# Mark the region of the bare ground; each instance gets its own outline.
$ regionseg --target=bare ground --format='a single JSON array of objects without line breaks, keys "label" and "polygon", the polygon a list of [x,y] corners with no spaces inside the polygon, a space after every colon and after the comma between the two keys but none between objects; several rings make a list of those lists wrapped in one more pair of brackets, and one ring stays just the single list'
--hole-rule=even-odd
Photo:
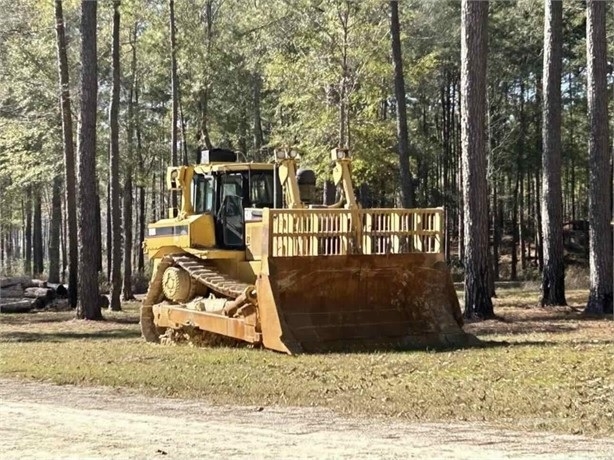
[{"label": "bare ground", "polygon": [[201,401],[145,397],[132,390],[102,387],[60,386],[9,379],[0,379],[0,453],[4,459],[49,458],[119,458],[126,459],[157,458],[483,458],[614,458],[614,439],[595,439],[579,436],[505,431],[477,423],[407,423],[378,418],[345,418],[323,409],[302,408],[213,406]]}]

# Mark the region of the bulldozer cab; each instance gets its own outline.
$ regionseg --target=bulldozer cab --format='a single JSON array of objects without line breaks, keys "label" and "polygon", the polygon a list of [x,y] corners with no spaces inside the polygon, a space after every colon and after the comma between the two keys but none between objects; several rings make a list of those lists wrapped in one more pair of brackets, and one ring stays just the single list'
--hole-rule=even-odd
[{"label": "bulldozer cab", "polygon": [[282,206],[281,186],[276,169],[262,170],[252,170],[247,165],[245,170],[221,171],[206,173],[195,172],[193,176],[191,195],[194,214],[202,214],[209,213],[214,216],[215,224],[216,246],[226,249],[243,249],[245,245],[245,214],[252,209],[275,208]]}]

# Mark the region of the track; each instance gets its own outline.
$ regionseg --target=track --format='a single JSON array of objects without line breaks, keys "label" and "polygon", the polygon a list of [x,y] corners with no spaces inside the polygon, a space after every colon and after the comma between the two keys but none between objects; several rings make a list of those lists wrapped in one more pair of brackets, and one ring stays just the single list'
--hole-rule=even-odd
[{"label": "track", "polygon": [[217,271],[217,267],[211,263],[186,254],[166,256],[172,259],[173,263],[187,271],[193,279],[195,279],[216,293],[234,299],[243,293],[250,285],[235,280],[228,276]]},{"label": "track", "polygon": [[169,267],[176,266],[186,270],[191,277],[205,286],[218,296],[226,297],[232,300],[236,299],[252,286],[234,279],[220,272],[214,264],[185,253],[166,255],[159,263],[155,274],[150,283],[148,291],[141,307],[141,330],[145,339],[150,342],[159,342],[160,335],[164,332],[155,326],[152,307],[164,299],[162,282],[164,271]]}]

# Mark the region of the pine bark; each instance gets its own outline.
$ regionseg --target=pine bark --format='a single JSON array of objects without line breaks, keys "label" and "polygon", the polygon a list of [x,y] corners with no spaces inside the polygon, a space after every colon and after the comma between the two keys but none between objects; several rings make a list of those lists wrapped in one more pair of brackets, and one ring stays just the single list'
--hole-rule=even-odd
[{"label": "pine bark", "polygon": [[587,83],[588,111],[590,131],[589,142],[589,243],[590,291],[585,312],[600,314],[613,312],[613,280],[612,235],[610,225],[612,214],[611,174],[608,121],[607,64],[606,23],[606,1],[587,0]]},{"label": "pine bark", "polygon": [[479,0],[463,0],[461,4],[461,91],[463,195],[464,201],[465,281],[465,310],[464,314],[466,318],[489,318],[494,316],[492,301],[489,292],[488,202],[488,192],[486,172],[486,114],[487,110],[486,91],[488,2]]},{"label": "pine bark", "polygon": [[79,232],[79,272],[80,276],[79,289],[79,302],[76,315],[81,319],[98,320],[102,319],[97,273],[99,258],[97,254],[97,226],[92,224],[96,222],[97,203],[96,152],[97,90],[97,2],[82,0],[81,5],[81,60],[82,64],[81,75],[81,129],[79,135],[79,161],[78,165],[79,177],[79,216],[78,220]]},{"label": "pine bark", "polygon": [[33,209],[32,232],[33,260],[33,272],[36,276],[40,276],[44,270],[44,264],[42,224],[42,203],[40,187],[37,187],[37,189],[33,194]]},{"label": "pine bark", "polygon": [[[171,138],[171,156],[170,161],[173,166],[178,165],[178,154],[177,150],[178,134],[177,124],[178,122],[178,81],[177,70],[176,47],[175,12],[175,0],[169,0],[170,18],[170,22],[169,26],[170,30],[171,71],[172,115]],[[171,193],[171,205],[173,208],[177,208],[177,197],[175,193]]]},{"label": "pine bark", "polygon": [[546,0],[544,33],[542,135],[543,148],[542,155],[542,182],[543,186],[541,203],[542,211],[541,216],[542,224],[543,246],[542,305],[566,305],[565,295],[562,220],[561,159],[561,83],[562,61],[562,0]]},{"label": "pine bark", "polygon": [[32,188],[29,186],[26,191],[27,196],[25,203],[25,220],[24,245],[25,249],[24,270],[25,274],[30,276],[33,274],[32,269],[33,269],[32,258]]},{"label": "pine bark", "polygon": [[253,82],[253,137],[254,149],[259,153],[260,149],[264,143],[264,138],[262,126],[261,105],[261,96],[262,78],[260,74],[256,72],[252,76]]},{"label": "pine bark", "polygon": [[[144,254],[142,249],[141,249],[145,238],[146,220],[145,187],[142,181],[144,181],[144,164],[141,134],[141,128],[139,110],[139,83],[137,78],[135,78],[134,90],[135,92],[134,108],[135,112],[135,130],[137,154],[139,161],[139,170],[141,185],[139,185],[139,248],[137,262],[137,269],[141,274],[144,270]],[[152,203],[155,199],[155,189],[152,187]],[[136,67],[136,52],[134,51],[134,61]],[[155,184],[155,175],[153,175],[153,181]],[[152,213],[155,211],[152,208]]]},{"label": "pine bark", "polygon": [[123,204],[124,224],[124,259],[123,264],[124,272],[123,276],[122,297],[124,301],[133,300],[134,296],[132,290],[132,266],[133,226],[133,220],[132,215],[133,211],[132,200],[133,188],[132,173],[132,167],[128,167],[126,171],[126,176],[124,188]]},{"label": "pine bark", "polygon": [[[136,48],[134,43],[132,47],[131,74],[132,75],[128,100],[128,108],[127,157],[124,188],[123,203],[124,229],[124,266],[122,296],[123,300],[133,300],[134,296],[132,290],[132,260],[133,238],[133,175],[134,153],[135,122],[134,111],[134,96],[136,85]],[[133,41],[136,39],[136,28],[135,26]]]},{"label": "pine bark", "polygon": [[406,97],[401,45],[400,40],[400,29],[398,7],[398,0],[390,0],[390,26],[392,57],[394,73],[394,79],[395,97],[397,104],[397,117],[396,121],[399,162],[399,167],[401,191],[401,203],[404,208],[409,208],[413,207],[414,201],[414,195],[413,184],[409,160],[410,155],[407,122]]},{"label": "pine bark", "polygon": [[110,162],[109,167],[110,183],[111,239],[111,286],[110,309],[114,311],[121,311],[121,303],[120,299],[122,287],[122,233],[119,166],[119,123],[118,118],[120,98],[120,8],[120,0],[114,0],[113,7],[112,57],[112,90],[109,119],[110,133],[110,151],[109,156]]},{"label": "pine bark", "polygon": [[68,296],[70,307],[74,309],[77,305],[78,289],[78,237],[77,214],[77,203],[74,142],[70,93],[70,87],[62,4],[62,0],[55,0],[55,9],[58,66],[60,85],[60,96],[62,120],[62,129],[64,160],[65,204],[65,211],[67,223],[68,271]]},{"label": "pine bark", "polygon": [[60,283],[60,237],[62,222],[61,198],[62,188],[62,180],[60,175],[54,177],[52,187],[52,198],[51,209],[50,230],[48,254],[49,258],[49,267],[48,282],[53,283]]},{"label": "pine bark", "polygon": [[[208,104],[211,97],[211,86],[209,82],[205,82],[204,87],[200,92],[199,97],[200,121],[200,132],[199,134],[201,146],[203,146],[207,149],[211,149],[213,146],[210,138],[208,124]],[[207,0],[205,4],[205,14],[206,50],[207,57],[211,56],[213,33],[213,0]]]},{"label": "pine bark", "polygon": [[94,222],[95,228],[95,252],[94,250],[95,258],[95,263],[97,272],[102,273],[103,269],[102,244],[102,233],[101,210],[101,205],[99,189],[99,183],[97,183],[95,189],[96,194],[95,207],[95,218]]}]

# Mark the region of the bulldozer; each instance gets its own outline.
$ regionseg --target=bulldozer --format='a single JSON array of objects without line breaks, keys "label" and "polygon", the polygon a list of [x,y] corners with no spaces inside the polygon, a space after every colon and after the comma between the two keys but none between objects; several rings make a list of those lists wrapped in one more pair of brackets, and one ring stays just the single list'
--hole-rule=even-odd
[{"label": "bulldozer", "polygon": [[338,190],[339,202],[327,206],[316,203],[316,175],[312,170],[301,168],[299,156],[291,147],[274,150],[274,160],[268,163],[241,162],[234,151],[219,149],[203,150],[196,165],[168,167],[166,177],[167,189],[181,195],[180,206],[169,208],[167,217],[149,225],[143,248],[154,265],[147,295],[142,302],[140,324],[143,337],[150,342],[158,342],[168,332],[187,330],[223,337],[288,354],[356,350],[435,348],[466,345],[469,337],[462,329],[462,317],[458,299],[443,254],[443,209],[364,209],[357,203],[351,177],[351,151],[338,147],[331,151],[332,178]]}]

